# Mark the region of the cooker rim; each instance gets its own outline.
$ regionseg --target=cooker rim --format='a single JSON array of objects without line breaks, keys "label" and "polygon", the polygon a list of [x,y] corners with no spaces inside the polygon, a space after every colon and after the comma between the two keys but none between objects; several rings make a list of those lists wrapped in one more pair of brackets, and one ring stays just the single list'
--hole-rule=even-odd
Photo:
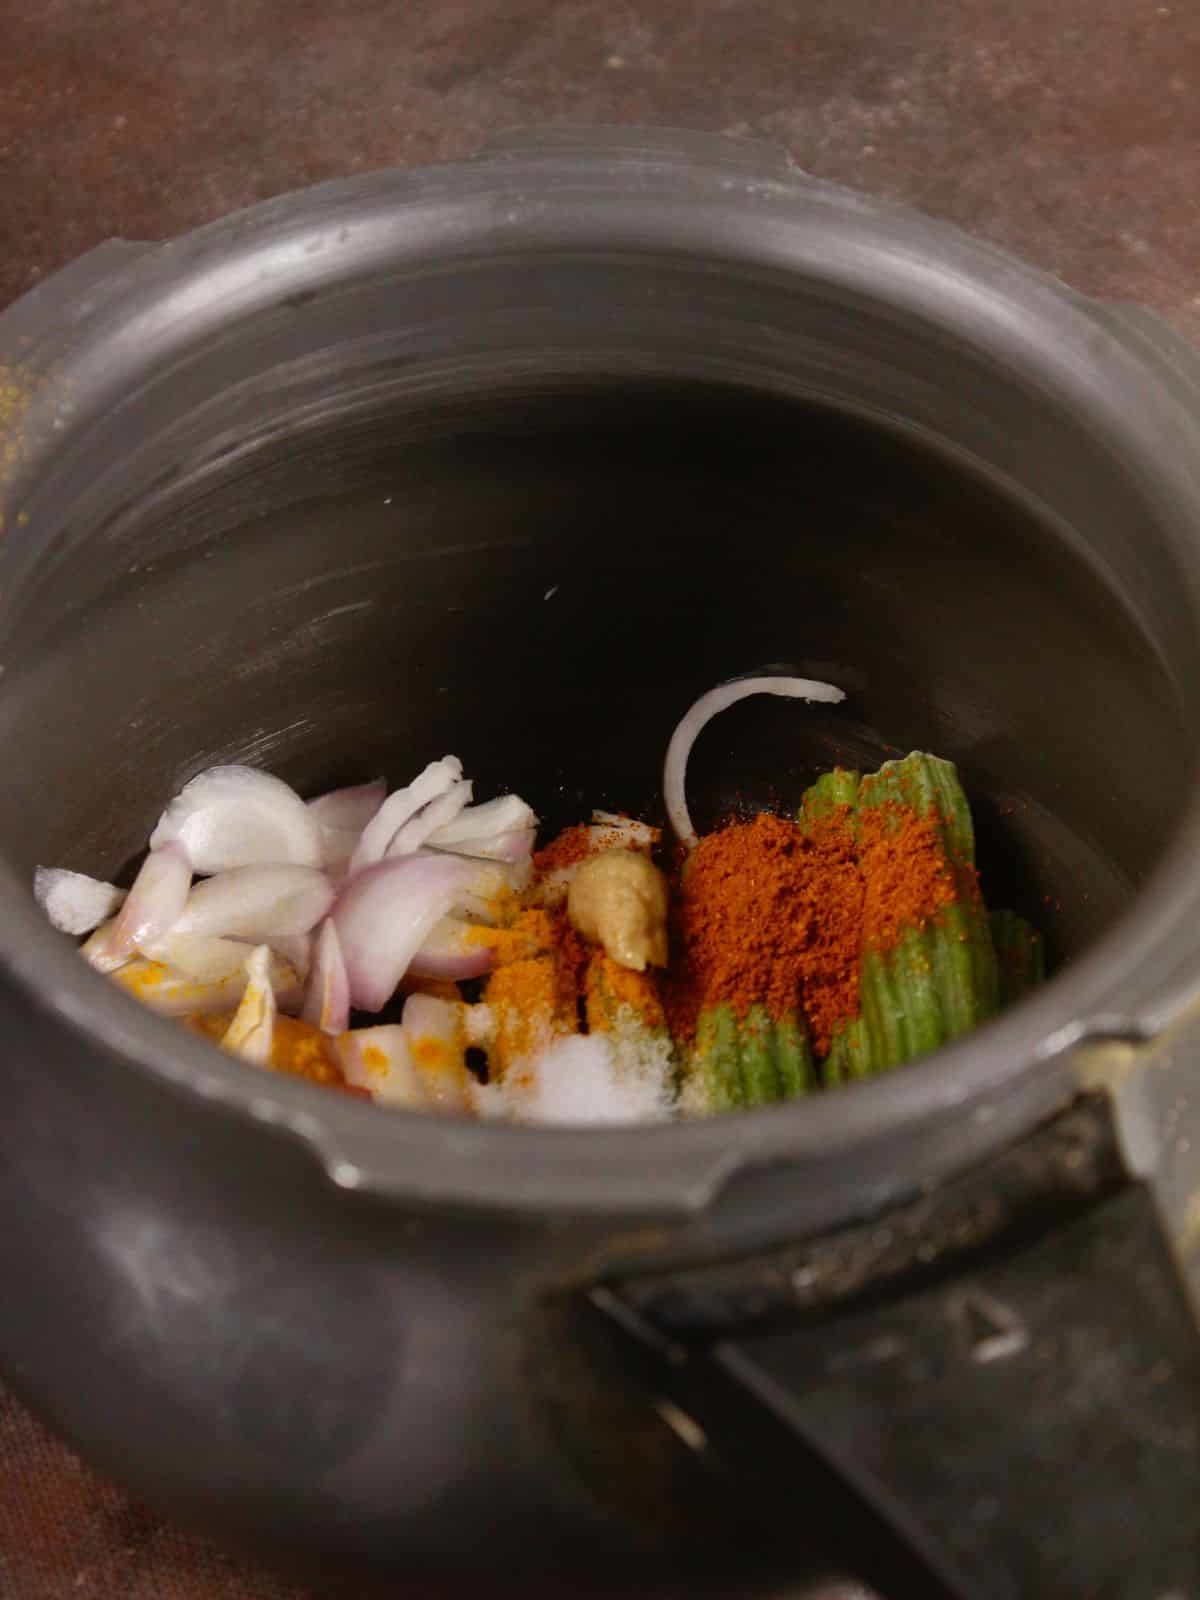
[{"label": "cooker rim", "polygon": [[[749,262],[784,259],[802,233],[806,267],[867,277],[898,270],[888,292],[927,307],[938,294],[950,327],[969,327],[1092,400],[1134,460],[1154,464],[1156,486],[1196,553],[1190,605],[1200,632],[1200,478],[1177,447],[1180,431],[1200,445],[1200,357],[1178,335],[1085,297],[994,247],[919,214],[808,179],[781,160],[690,135],[668,147],[628,133],[624,143],[582,134],[517,143],[477,160],[337,181],[266,202],[160,246],[117,256],[63,327],[52,278],[0,319],[0,353],[15,330],[32,364],[97,383],[103,356],[119,346],[127,362],[137,329],[169,330],[191,307],[210,320],[231,304],[273,300],[335,280],[337,269],[363,271],[404,225],[405,250],[467,250],[503,238],[510,248],[559,236],[581,249],[616,230],[655,242],[701,237]],[[529,1128],[383,1111],[291,1078],[256,1072],[140,1007],[87,967],[48,923],[6,861],[0,862],[0,967],[41,1018],[180,1091],[300,1137],[341,1188],[506,1210],[685,1212],[709,1204],[738,1171],[784,1161],[852,1169],[856,1157],[887,1147],[910,1187],[938,1174],[912,1170],[923,1132],[961,1118],[992,1148],[1061,1103],[1074,1090],[1071,1051],[1090,1038],[1151,1038],[1190,1005],[1200,976],[1200,797],[1195,795],[1163,856],[1118,922],[1043,990],[975,1033],[888,1077],[761,1110],[666,1126],[584,1130]],[[10,540],[20,539],[20,498],[60,437],[51,428],[52,395],[40,394],[30,408],[25,456],[0,493]],[[1153,424],[1166,414],[1175,431],[1156,441]]]}]

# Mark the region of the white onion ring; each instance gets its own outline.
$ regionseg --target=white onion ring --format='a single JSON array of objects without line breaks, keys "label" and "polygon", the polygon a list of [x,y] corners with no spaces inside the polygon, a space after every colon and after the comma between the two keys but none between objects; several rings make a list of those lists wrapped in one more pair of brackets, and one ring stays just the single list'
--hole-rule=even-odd
[{"label": "white onion ring", "polygon": [[176,924],[187,902],[192,870],[187,851],[179,842],[170,842],[160,849],[152,849],[145,859],[116,919],[108,943],[109,952],[114,956],[132,953],[135,948],[158,939]]},{"label": "white onion ring", "polygon": [[349,872],[351,877],[383,859],[393,839],[403,825],[425,806],[447,791],[462,778],[462,762],[453,756],[447,756],[431,763],[406,787],[390,795],[365,827],[350,861]]},{"label": "white onion ring", "polygon": [[329,877],[315,868],[295,865],[245,866],[222,872],[194,886],[172,931],[269,942],[273,937],[307,934],[328,912],[335,896]]},{"label": "white onion ring", "polygon": [[698,841],[687,807],[685,795],[686,770],[692,747],[700,732],[711,719],[742,699],[762,694],[801,699],[811,702],[838,703],[845,699],[844,691],[820,681],[780,675],[751,677],[720,685],[701,696],[688,710],[675,729],[668,744],[663,773],[663,789],[667,816],[680,841],[691,849]]},{"label": "white onion ring", "polygon": [[125,892],[111,884],[71,870],[37,866],[34,878],[34,896],[53,926],[58,930],[78,937],[90,933],[114,913],[125,899]]},{"label": "white onion ring", "polygon": [[166,807],[149,841],[152,852],[177,839],[183,843],[198,874],[209,874],[249,865],[291,863],[318,868],[322,863],[322,843],[319,823],[299,796],[282,780],[254,767],[231,765],[210,768],[194,777]]},{"label": "white onion ring", "polygon": [[349,1027],[350,989],[336,925],[330,918],[326,918],[317,937],[314,960],[308,982],[302,1016],[303,1020],[327,1033],[337,1035]]},{"label": "white onion ring", "polygon": [[449,911],[470,869],[452,856],[429,854],[405,856],[382,861],[351,878],[340,892],[331,914],[336,924],[350,986],[351,1004],[376,1012],[386,1004],[430,930]]}]

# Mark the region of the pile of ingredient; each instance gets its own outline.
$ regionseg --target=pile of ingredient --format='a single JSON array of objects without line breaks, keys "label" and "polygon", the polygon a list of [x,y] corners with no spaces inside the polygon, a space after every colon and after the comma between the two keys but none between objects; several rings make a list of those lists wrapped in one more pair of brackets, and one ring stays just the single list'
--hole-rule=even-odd
[{"label": "pile of ingredient", "polygon": [[804,679],[749,679],[706,695],[681,723],[668,752],[664,789],[678,847],[665,855],[658,828],[601,811],[536,850],[536,815],[514,794],[476,805],[459,759],[447,755],[390,795],[382,780],[304,800],[278,778],[245,766],[217,766],[193,778],[165,808],[129,893],[71,870],[38,868],[34,892],[56,928],[81,937],[83,957],[137,999],[249,1062],[387,1104],[558,1124],[650,1121],[764,1104],[884,1072],[976,1027],[1043,977],[1042,940],[1015,912],[987,913],[979,890],[971,813],[952,764],[918,751],[867,776],[837,768],[817,779],[794,814],[736,818],[698,839],[683,799],[688,751],[707,718],[750,692],[835,700],[840,692]]}]

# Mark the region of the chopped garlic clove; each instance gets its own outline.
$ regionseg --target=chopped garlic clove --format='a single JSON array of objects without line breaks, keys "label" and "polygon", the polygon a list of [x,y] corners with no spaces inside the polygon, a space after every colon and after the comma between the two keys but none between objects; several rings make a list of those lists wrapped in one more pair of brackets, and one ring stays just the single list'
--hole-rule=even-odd
[{"label": "chopped garlic clove", "polygon": [[115,918],[100,925],[80,948],[80,952],[94,969],[104,974],[112,974],[130,962],[129,954],[117,952],[113,949],[112,940],[115,924]]}]

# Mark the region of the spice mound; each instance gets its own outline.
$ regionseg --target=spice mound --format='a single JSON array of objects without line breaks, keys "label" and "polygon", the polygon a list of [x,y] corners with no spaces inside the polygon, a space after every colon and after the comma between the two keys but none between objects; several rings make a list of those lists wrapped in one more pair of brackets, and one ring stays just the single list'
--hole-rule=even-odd
[{"label": "spice mound", "polygon": [[[681,816],[676,854],[665,851],[658,827],[602,810],[536,849],[538,817],[513,793],[477,803],[457,757],[442,757],[395,790],[378,780],[305,800],[279,778],[249,767],[214,767],[192,779],[166,806],[128,891],[74,870],[38,868],[34,891],[55,927],[83,941],[81,955],[134,998],[251,1065],[392,1107],[499,1119],[601,1125],[758,1107],[890,1071],[975,1028],[1042,978],[1041,939],[1015,912],[987,913],[979,887],[970,810],[953,765],[918,751],[867,775],[835,768],[806,790],[795,813],[734,817],[703,837]],[[673,785],[681,793],[685,761],[676,747]]]}]

